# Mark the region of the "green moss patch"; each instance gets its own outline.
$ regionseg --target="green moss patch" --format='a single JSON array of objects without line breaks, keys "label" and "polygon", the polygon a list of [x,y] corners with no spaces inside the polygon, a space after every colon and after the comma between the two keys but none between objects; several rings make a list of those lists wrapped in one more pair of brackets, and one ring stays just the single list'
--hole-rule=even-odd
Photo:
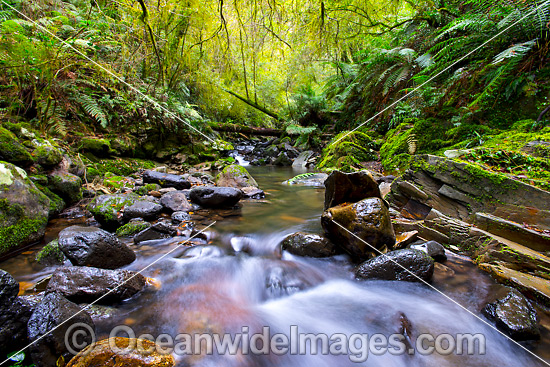
[{"label": "green moss patch", "polygon": [[0,237],[3,241],[0,241],[0,255],[4,254],[19,247],[28,243],[29,238],[38,237],[35,235],[43,230],[47,223],[47,218],[29,218],[25,216],[24,208],[17,204],[12,204],[6,199],[0,199]]},{"label": "green moss patch", "polygon": [[343,132],[337,135],[324,150],[320,162],[317,167],[321,170],[328,171],[336,169],[346,172],[352,172],[358,170],[363,169],[363,163],[379,159],[374,150],[375,146],[373,141],[370,136],[360,131],[354,131],[352,132]]},{"label": "green moss patch", "polygon": [[58,239],[53,241],[44,246],[41,251],[38,252],[36,256],[36,260],[40,263],[47,266],[56,265],[61,265],[66,261],[66,257],[63,253],[59,247]]},{"label": "green moss patch", "polygon": [[0,127],[0,160],[4,160],[17,165],[27,166],[32,164],[34,160],[30,153],[26,149],[18,140],[16,136],[11,132],[5,129]]},{"label": "green moss patch", "polygon": [[101,160],[95,163],[86,158],[83,158],[83,162],[87,167],[87,176],[88,180],[92,180],[97,177],[104,178],[107,173],[112,173],[118,176],[130,176],[140,170],[152,169],[156,167],[155,163],[149,160],[133,159],[126,159],[122,158]]},{"label": "green moss patch", "polygon": [[150,223],[146,222],[130,222],[117,229],[116,232],[117,236],[122,237],[128,236],[132,236],[150,227],[151,225]]}]

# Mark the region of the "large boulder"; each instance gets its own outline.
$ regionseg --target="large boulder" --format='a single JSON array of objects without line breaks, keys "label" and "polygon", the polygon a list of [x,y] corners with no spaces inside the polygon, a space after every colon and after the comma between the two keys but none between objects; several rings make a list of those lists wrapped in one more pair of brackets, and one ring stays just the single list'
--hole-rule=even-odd
[{"label": "large boulder", "polygon": [[220,187],[224,187],[243,188],[252,186],[257,188],[258,186],[257,182],[253,178],[244,167],[237,165],[229,165],[223,169],[221,173],[216,177],[216,185]]},{"label": "large boulder", "polygon": [[73,265],[84,266],[89,266],[107,269],[115,269],[131,263],[136,259],[135,253],[127,246],[119,241],[115,235],[101,229],[93,227],[72,226],[60,231],[58,240],[60,248]]},{"label": "large boulder", "polygon": [[48,143],[37,143],[35,149],[32,154],[36,160],[37,163],[44,167],[52,167],[57,165],[63,160],[63,156],[62,152]]},{"label": "large boulder", "polygon": [[163,173],[155,171],[150,170],[144,172],[143,177],[143,183],[151,183],[158,184],[163,187],[171,187],[175,188],[179,190],[189,189],[191,186],[190,182],[183,177],[178,175]]},{"label": "large boulder", "polygon": [[109,230],[115,230],[128,221],[124,216],[125,209],[135,204],[135,202],[139,200],[138,196],[134,194],[115,194],[113,195],[101,195],[97,197],[88,205],[88,209],[99,223],[105,228]]},{"label": "large boulder", "polygon": [[282,249],[299,256],[320,257],[327,257],[332,256],[338,253],[338,250],[336,246],[326,238],[318,235],[301,232],[297,232],[290,235],[285,238],[282,243]]},{"label": "large boulder", "polygon": [[146,281],[145,277],[141,274],[125,270],[108,270],[91,267],[74,267],[64,267],[56,269],[49,281],[47,291],[51,291],[59,293],[71,301],[77,303],[91,303],[102,297],[98,302],[101,304],[110,304],[120,302],[133,296],[139,292],[145,287]]},{"label": "large boulder", "polygon": [[321,218],[321,223],[329,239],[351,255],[354,260],[363,260],[377,253],[371,246],[379,250],[392,249],[395,244],[396,239],[388,209],[381,198],[368,198],[353,204],[346,205],[344,204],[331,208],[324,212]]},{"label": "large boulder", "polygon": [[43,237],[48,219],[50,204],[50,199],[37,188],[22,169],[6,162],[0,162],[0,255],[4,254],[24,245],[36,242]]},{"label": "large boulder", "polygon": [[33,162],[33,158],[30,154],[25,148],[18,140],[16,136],[11,132],[1,127],[0,128],[0,160],[6,161],[25,167],[31,165]]},{"label": "large boulder", "polygon": [[327,178],[324,183],[326,188],[324,207],[325,210],[343,203],[354,203],[364,199],[373,197],[378,198],[382,198],[380,192],[378,184],[370,172],[364,170],[358,172],[350,173],[346,173],[339,171],[333,171]]},{"label": "large boulder", "polygon": [[128,367],[171,367],[175,365],[174,359],[170,353],[162,354],[157,352],[158,346],[152,341],[145,339],[132,339],[120,337],[101,340],[89,346],[78,354],[68,363],[67,367],[117,367],[121,366]]},{"label": "large boulder", "polygon": [[167,193],[162,196],[160,202],[165,209],[170,212],[189,211],[193,208],[187,199],[185,192],[181,191],[173,191]]},{"label": "large boulder", "polygon": [[357,279],[370,279],[397,280],[415,282],[428,282],[432,279],[434,271],[434,260],[422,251],[411,249],[405,249],[389,252],[366,261],[357,268],[355,274]]},{"label": "large boulder", "polygon": [[17,296],[19,291],[19,285],[15,279],[8,273],[0,269],[0,356],[4,356],[8,353],[23,347],[27,341],[26,325],[32,312],[30,305],[24,300]]},{"label": "large boulder", "polygon": [[69,205],[76,203],[82,199],[82,180],[77,176],[70,173],[64,172],[55,172],[48,176],[48,187],[50,190],[58,195]]},{"label": "large boulder", "polygon": [[496,323],[496,326],[512,338],[517,341],[536,340],[540,339],[540,331],[538,327],[538,319],[537,312],[527,299],[520,293],[514,290],[510,290],[507,295],[493,302],[486,305],[482,311],[485,316]]},{"label": "large boulder", "polygon": [[190,199],[194,202],[202,206],[211,208],[228,207],[233,206],[239,202],[243,195],[242,191],[232,187],[209,187],[199,186],[192,189],[190,193]]},{"label": "large boulder", "polygon": [[71,343],[71,348],[76,348],[75,352],[82,350],[77,346],[86,346],[92,343],[92,335],[86,332],[86,328],[78,327],[73,326],[77,324],[86,325],[89,331],[94,331],[95,326],[90,315],[86,312],[81,310],[79,306],[69,301],[59,294],[55,293],[48,293],[36,307],[27,324],[27,330],[30,341],[34,343],[29,348],[32,359],[36,365],[43,367],[54,367],[58,366],[57,362],[61,356],[66,362],[73,357],[64,340],[72,340],[76,338],[75,343]]}]

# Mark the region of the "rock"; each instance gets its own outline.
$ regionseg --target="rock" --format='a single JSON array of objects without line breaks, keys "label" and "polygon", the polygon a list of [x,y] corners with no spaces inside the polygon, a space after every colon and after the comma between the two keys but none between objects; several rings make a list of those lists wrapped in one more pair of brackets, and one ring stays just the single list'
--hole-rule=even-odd
[{"label": "rock", "polygon": [[74,336],[76,343],[71,343],[77,352],[84,348],[77,348],[77,346],[86,346],[92,343],[92,336],[88,333],[78,333],[78,331],[87,331],[83,327],[72,328],[71,335],[66,335],[72,325],[81,324],[87,325],[88,329],[94,332],[95,326],[88,312],[81,312],[81,308],[77,305],[69,301],[59,294],[55,293],[48,293],[36,307],[29,320],[27,326],[27,330],[30,341],[34,342],[29,348],[32,359],[36,365],[44,367],[56,367],[58,359],[62,356],[65,361],[70,360],[72,356],[66,345],[65,340],[72,340]]},{"label": "rock", "polygon": [[69,173],[63,172],[55,172],[48,176],[48,188],[53,192],[57,194],[69,205],[76,203],[82,199],[82,180],[77,176]]},{"label": "rock", "polygon": [[317,187],[324,187],[325,182],[328,177],[328,175],[324,173],[304,173],[306,174],[301,174],[294,177],[293,178],[283,182],[283,184],[292,185],[308,186]]},{"label": "rock", "polygon": [[138,273],[125,270],[108,270],[91,267],[83,267],[74,266],[59,268],[54,272],[48,284],[47,292],[56,292],[62,295],[69,300],[76,303],[91,303],[102,297],[97,303],[110,305],[108,304],[118,303],[133,296],[139,292],[145,287],[146,281],[145,277]]},{"label": "rock", "polygon": [[252,186],[257,188],[258,186],[257,182],[253,178],[244,167],[237,165],[229,165],[223,169],[221,173],[216,177],[216,182],[217,186],[222,187],[244,188]]},{"label": "rock", "polygon": [[448,259],[445,253],[445,248],[439,243],[435,241],[430,241],[418,244],[413,244],[409,247],[412,249],[419,250],[424,252],[438,262],[444,262]]},{"label": "rock", "polygon": [[354,203],[364,199],[373,197],[382,199],[378,184],[375,180],[370,172],[366,171],[362,171],[351,173],[344,173],[340,171],[333,171],[328,177],[325,182],[326,187],[324,208],[325,210],[343,203]]},{"label": "rock", "polygon": [[411,249],[404,249],[390,252],[376,257],[361,264],[356,270],[355,276],[359,279],[370,279],[397,280],[415,282],[421,282],[420,278],[428,283],[432,279],[434,271],[434,260],[422,251]]},{"label": "rock", "polygon": [[297,158],[293,161],[292,166],[295,167],[300,167],[305,168],[307,165],[310,158],[314,155],[313,151],[307,150],[309,151],[304,151],[299,154]]},{"label": "rock", "polygon": [[13,301],[17,296],[19,291],[19,283],[13,278],[11,274],[1,269],[0,270],[0,309],[9,308],[9,307]]},{"label": "rock", "polygon": [[273,163],[274,165],[279,166],[291,166],[293,162],[292,163],[292,159],[288,156],[287,152],[281,152],[277,157]]},{"label": "rock", "polygon": [[8,353],[24,348],[28,343],[28,339],[26,327],[32,312],[32,305],[21,297],[14,297],[9,306],[5,308],[0,307],[0,355],[4,356]]},{"label": "rock", "polygon": [[170,238],[176,236],[178,232],[174,226],[169,225],[162,222],[160,222],[140,232],[134,236],[134,243],[138,244],[146,241],[163,239]]},{"label": "rock", "polygon": [[446,150],[444,153],[445,157],[450,158],[458,158],[467,154],[471,152],[471,150],[465,150],[460,149],[456,150]]},{"label": "rock", "polygon": [[121,237],[132,236],[146,229],[151,227],[151,224],[142,220],[133,220],[128,223],[118,228],[116,231],[117,236]]},{"label": "rock", "polygon": [[158,346],[153,342],[146,339],[133,339],[118,337],[102,340],[89,346],[74,357],[67,365],[67,367],[171,367],[175,365],[173,357],[169,354],[159,354],[157,351]]},{"label": "rock", "polygon": [[173,225],[178,225],[182,223],[183,222],[190,221],[191,219],[191,217],[189,213],[184,211],[177,211],[173,213],[172,213],[171,217]]},{"label": "rock", "polygon": [[190,199],[194,202],[202,206],[211,208],[228,207],[233,206],[239,202],[243,195],[241,190],[231,187],[209,187],[199,186],[192,189],[190,193]]},{"label": "rock", "polygon": [[63,159],[63,155],[58,149],[54,147],[49,144],[36,144],[38,145],[32,154],[35,158],[37,163],[44,167],[52,167],[58,165]]},{"label": "rock", "polygon": [[260,199],[265,198],[265,194],[263,190],[260,189],[255,187],[250,186],[241,189],[244,198],[256,199]]},{"label": "rock", "polygon": [[129,206],[125,207],[124,212],[124,219],[129,220],[135,218],[142,218],[147,220],[152,219],[156,219],[163,209],[162,205],[149,201],[143,200],[139,200]]},{"label": "rock", "polygon": [[506,296],[486,305],[482,311],[485,316],[491,320],[495,321],[496,325],[499,329],[507,334],[513,339],[517,341],[536,340],[540,339],[540,331],[538,327],[538,319],[537,312],[526,298],[515,290],[511,290]]},{"label": "rock", "polygon": [[150,170],[144,172],[143,177],[143,183],[154,183],[158,184],[162,187],[172,187],[178,190],[190,189],[191,185],[184,177],[177,175],[165,173]]},{"label": "rock", "polygon": [[93,215],[96,220],[104,227],[110,230],[114,230],[123,225],[127,221],[123,215],[126,207],[132,206],[135,202],[139,200],[139,196],[132,194],[115,194],[113,195],[101,195],[97,197],[88,205],[88,209]]},{"label": "rock", "polygon": [[25,167],[30,166],[33,162],[33,158],[23,145],[18,141],[16,136],[11,132],[1,127],[0,128],[0,160],[7,161],[11,163]]},{"label": "rock", "polygon": [[394,247],[396,249],[402,249],[407,247],[411,244],[417,241],[418,237],[418,231],[414,230],[415,231],[412,231],[400,233],[396,236],[396,243]]},{"label": "rock", "polygon": [[71,262],[73,265],[84,266],[89,266],[107,269],[115,269],[131,263],[136,259],[135,253],[125,245],[121,243],[115,235],[101,229],[93,227],[72,226],[62,230],[59,234],[59,247]]},{"label": "rock", "polygon": [[43,237],[48,219],[50,207],[50,201],[47,196],[42,193],[27,176],[24,170],[11,164],[0,161],[0,256],[18,248],[38,241]]},{"label": "rock", "polygon": [[37,253],[36,258],[37,262],[45,266],[63,265],[68,260],[61,250],[59,246],[58,239],[52,241],[46,245]]},{"label": "rock", "polygon": [[187,199],[187,195],[182,191],[172,191],[174,192],[169,192],[165,194],[161,197],[160,202],[164,208],[166,208],[169,212],[188,211],[192,210],[192,206]]},{"label": "rock", "polygon": [[80,151],[92,153],[95,156],[104,158],[109,157],[111,151],[111,147],[109,139],[93,138],[83,138],[80,143]]},{"label": "rock", "polygon": [[327,257],[332,256],[338,253],[336,246],[330,242],[327,238],[318,235],[301,232],[297,232],[286,237],[282,243],[282,249],[299,256],[320,257]]},{"label": "rock", "polygon": [[[373,253],[378,254],[370,247],[373,246],[379,250],[392,249],[396,240],[388,209],[380,198],[369,198],[354,204],[346,205],[343,204],[339,206],[331,208],[323,213],[321,223],[329,239],[350,254],[354,260],[362,260],[367,258]],[[335,223],[337,223],[347,229],[347,231]],[[367,245],[365,241],[372,246]]]}]

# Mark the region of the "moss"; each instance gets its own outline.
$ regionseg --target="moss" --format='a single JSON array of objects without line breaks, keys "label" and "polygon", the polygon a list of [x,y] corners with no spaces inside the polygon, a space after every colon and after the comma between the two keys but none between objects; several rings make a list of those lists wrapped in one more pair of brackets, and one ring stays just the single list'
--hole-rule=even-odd
[{"label": "moss", "polygon": [[17,139],[15,135],[11,132],[5,129],[0,127],[0,160],[4,160],[18,165],[26,166],[30,165],[34,162],[33,158],[29,152],[25,148]]},{"label": "moss", "polygon": [[130,236],[134,235],[150,227],[151,225],[150,223],[144,222],[130,222],[117,229],[116,232],[117,236],[121,237]]},{"label": "moss", "polygon": [[54,193],[46,187],[41,185],[42,184],[35,183],[36,187],[44,194],[48,197],[50,201],[49,216],[51,217],[57,215],[62,212],[66,205],[64,200],[61,197]]},{"label": "moss", "polygon": [[97,156],[101,157],[105,157],[114,152],[112,152],[110,141],[108,139],[90,138],[83,138],[80,142],[79,151],[85,152],[89,152]]},{"label": "moss", "polygon": [[347,172],[351,172],[357,170],[362,169],[364,162],[372,161],[378,158],[373,148],[374,145],[369,135],[360,131],[354,131],[352,132],[343,132],[337,135],[328,146],[324,149],[320,162],[317,167],[322,170],[327,171],[337,169]]},{"label": "moss", "polygon": [[133,186],[129,180],[126,177],[113,175],[107,176],[107,174],[106,173],[106,177],[103,181],[103,185],[108,188],[110,189],[119,190],[123,188],[124,187],[128,187]]},{"label": "moss", "polygon": [[162,187],[159,185],[154,183],[150,183],[140,187],[134,192],[142,196],[147,195],[151,191],[157,191]]},{"label": "moss", "polygon": [[12,204],[6,199],[0,199],[0,237],[2,240],[0,243],[0,255],[4,254],[24,244],[28,243],[28,239],[32,237],[38,232],[42,231],[45,227],[47,223],[47,218],[27,218],[24,212],[24,208],[17,204]]},{"label": "moss", "polygon": [[45,144],[40,146],[39,146],[33,151],[32,155],[40,165],[47,166],[52,166],[56,165],[62,161],[63,157],[62,153],[57,149],[51,146]]},{"label": "moss", "polygon": [[65,255],[63,253],[59,247],[58,240],[53,240],[42,248],[42,250],[38,252],[36,256],[36,260],[40,263],[44,265],[62,265],[66,259]]},{"label": "moss", "polygon": [[109,172],[119,176],[124,176],[128,177],[140,170],[145,169],[151,169],[156,167],[155,163],[151,161],[138,159],[123,159],[123,158],[99,160],[98,162],[93,162],[87,158],[83,158],[83,161],[87,168],[87,176],[89,180],[93,179],[97,177],[102,178]]},{"label": "moss", "polygon": [[111,197],[100,205],[95,205],[97,198],[88,206],[88,210],[92,213],[95,218],[99,222],[108,226],[112,226],[119,223],[118,215],[122,211],[124,207],[132,205],[137,197],[137,195],[131,194],[126,195],[118,195]]}]

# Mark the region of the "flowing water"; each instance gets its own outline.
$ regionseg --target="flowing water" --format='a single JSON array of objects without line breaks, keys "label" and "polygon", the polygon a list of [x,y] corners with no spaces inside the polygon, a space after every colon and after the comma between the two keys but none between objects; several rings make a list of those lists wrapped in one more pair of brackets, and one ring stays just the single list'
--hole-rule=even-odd
[{"label": "flowing water", "polygon": [[[486,341],[486,355],[403,354],[395,355],[362,348],[367,339],[356,339],[350,354],[326,353],[313,353],[311,344],[297,353],[246,353],[244,347],[232,355],[175,356],[181,365],[220,366],[456,366],[541,366],[545,365],[475,317],[427,286],[403,282],[371,281],[357,281],[353,279],[353,267],[344,256],[327,259],[302,258],[280,251],[278,244],[287,234],[301,230],[319,233],[324,194],[323,189],[286,186],[279,184],[297,173],[287,168],[249,167],[250,171],[267,194],[266,200],[244,202],[238,211],[201,211],[193,214],[193,218],[204,226],[218,220],[205,238],[193,240],[199,245],[192,247],[178,247],[183,237],[134,247],[139,257],[128,269],[139,270],[154,262],[143,274],[155,279],[155,284],[116,308],[98,308],[94,309],[99,338],[107,337],[115,325],[129,325],[137,336],[146,333],[156,336],[165,333],[175,336],[180,333],[199,334],[228,333],[235,338],[238,332],[245,339],[269,327],[270,336],[281,333],[293,338],[293,331],[322,335],[340,340],[345,336],[382,334],[388,336],[398,333],[405,335],[407,348],[414,346],[419,334],[483,334]],[[476,314],[500,287],[465,258],[451,255],[447,263],[437,267],[433,285]],[[2,268],[13,273],[18,280],[31,283],[51,272],[34,264],[29,259],[34,255],[30,252],[2,264]],[[548,317],[542,313],[543,342],[526,346],[548,359]],[[49,232],[52,238],[66,220]],[[351,362],[356,355],[363,363]],[[169,250],[175,250],[171,255],[161,258]],[[261,348],[263,341],[255,346]]]}]

